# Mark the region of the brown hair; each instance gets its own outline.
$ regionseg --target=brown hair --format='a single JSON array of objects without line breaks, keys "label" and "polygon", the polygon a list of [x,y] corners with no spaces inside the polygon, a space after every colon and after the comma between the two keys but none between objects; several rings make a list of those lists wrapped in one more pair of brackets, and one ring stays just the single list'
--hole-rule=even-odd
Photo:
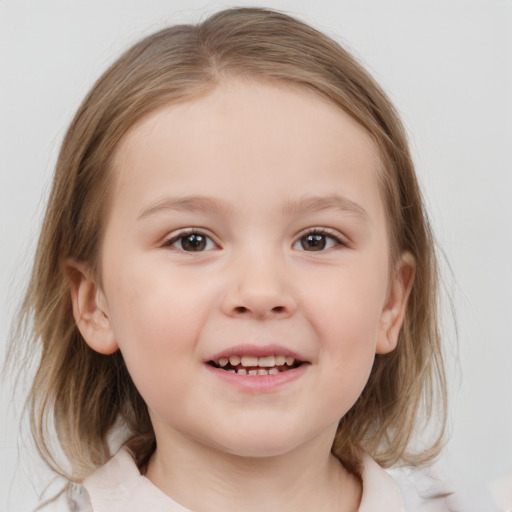
[{"label": "brown hair", "polygon": [[[69,278],[64,269],[68,258],[85,263],[101,279],[99,253],[112,183],[111,161],[120,140],[135,123],[162,105],[180,102],[207,92],[226,77],[278,83],[311,90],[344,110],[366,129],[379,149],[382,164],[379,178],[387,215],[393,262],[404,252],[412,253],[416,263],[415,278],[397,348],[389,354],[376,356],[371,376],[361,396],[340,423],[332,451],[350,467],[360,446],[385,467],[402,460],[412,465],[430,461],[439,451],[445,423],[446,389],[437,318],[437,267],[433,240],[401,122],[386,95],[363,68],[338,43],[298,20],[277,12],[253,7],[221,11],[197,25],[174,26],[149,36],[128,50],[105,72],[82,103],[63,141],[28,290],[22,307],[20,325],[30,331],[30,346],[40,350],[40,360],[28,400],[32,429],[43,458],[56,471],[73,480],[80,480],[110,457],[108,436],[120,422],[129,432],[127,444],[141,467],[155,450],[155,440],[146,405],[133,384],[119,351],[107,356],[94,352],[83,340],[75,324],[71,307]],[[410,453],[411,435],[431,417],[436,417],[439,429],[431,444],[415,453]],[[62,465],[51,442],[55,433],[70,466]],[[440,405],[438,416],[432,415],[435,403]]]}]

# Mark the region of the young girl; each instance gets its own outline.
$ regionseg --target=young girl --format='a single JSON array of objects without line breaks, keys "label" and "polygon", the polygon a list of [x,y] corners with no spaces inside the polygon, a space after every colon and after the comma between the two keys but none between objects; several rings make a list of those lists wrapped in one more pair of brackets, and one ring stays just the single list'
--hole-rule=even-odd
[{"label": "young girl", "polygon": [[[353,58],[335,42],[298,20],[270,10],[244,8],[221,11],[197,26],[174,26],[148,37],[126,52],[98,81],[77,112],[63,143],[24,308],[24,322],[32,327],[32,343],[40,348],[41,358],[29,400],[33,431],[44,460],[70,483],[48,510],[129,511],[400,511],[404,509],[397,486],[381,467],[426,464],[439,452],[444,424],[445,386],[437,319],[437,272],[433,241],[401,123],[385,94]],[[414,433],[422,433],[430,416],[436,420],[437,434],[417,452],[410,447]]]}]

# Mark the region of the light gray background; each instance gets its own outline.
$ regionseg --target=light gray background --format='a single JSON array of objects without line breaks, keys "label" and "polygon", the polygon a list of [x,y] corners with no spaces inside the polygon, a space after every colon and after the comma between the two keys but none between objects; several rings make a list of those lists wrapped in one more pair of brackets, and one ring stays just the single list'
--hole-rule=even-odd
[{"label": "light gray background", "polygon": [[[508,0],[427,0],[309,0],[238,1],[236,5],[262,5],[285,10],[302,18],[341,41],[364,62],[395,102],[409,131],[415,160],[437,235],[453,271],[454,279],[445,271],[447,287],[453,295],[458,321],[459,347],[453,341],[453,329],[448,320],[445,325],[451,393],[451,437],[438,470],[467,493],[468,511],[475,508],[486,483],[512,471],[512,337],[510,323],[512,315],[512,155],[512,2]],[[5,351],[8,327],[24,285],[59,144],[79,102],[102,71],[126,47],[143,36],[171,23],[195,21],[231,3],[194,0],[0,0],[0,357]],[[20,397],[14,398],[10,383],[3,381],[0,396],[0,511],[26,511],[36,503],[36,491],[48,476],[37,464],[37,457],[19,445]]]}]

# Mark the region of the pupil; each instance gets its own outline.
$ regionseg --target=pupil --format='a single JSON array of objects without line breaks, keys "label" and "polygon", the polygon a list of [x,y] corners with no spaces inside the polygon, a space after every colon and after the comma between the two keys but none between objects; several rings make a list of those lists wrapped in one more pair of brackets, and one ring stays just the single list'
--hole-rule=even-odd
[{"label": "pupil", "polygon": [[316,251],[324,249],[326,245],[325,235],[321,234],[310,234],[303,238],[301,243],[303,248],[306,250],[311,250]]},{"label": "pupil", "polygon": [[182,249],[190,251],[200,251],[204,249],[206,245],[206,237],[200,234],[193,234],[188,235],[182,239]]}]

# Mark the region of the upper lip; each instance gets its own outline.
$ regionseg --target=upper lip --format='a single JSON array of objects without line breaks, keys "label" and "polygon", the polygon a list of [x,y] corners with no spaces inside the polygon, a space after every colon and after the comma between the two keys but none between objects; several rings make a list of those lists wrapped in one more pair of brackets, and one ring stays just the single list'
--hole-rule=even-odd
[{"label": "upper lip", "polygon": [[306,358],[299,353],[284,346],[276,344],[267,344],[263,345],[249,344],[240,344],[232,346],[214,354],[207,358],[205,362],[212,361],[217,361],[222,358],[228,358],[235,355],[242,356],[264,357],[270,355],[276,355],[288,357],[293,357],[296,361],[307,362]]}]

